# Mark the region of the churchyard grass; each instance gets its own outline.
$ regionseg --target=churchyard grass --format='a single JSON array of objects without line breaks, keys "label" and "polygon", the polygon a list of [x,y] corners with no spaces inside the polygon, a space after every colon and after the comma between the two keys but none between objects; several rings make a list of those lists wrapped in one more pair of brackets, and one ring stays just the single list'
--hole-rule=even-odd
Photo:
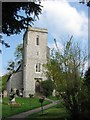
[{"label": "churchyard grass", "polygon": [[52,119],[57,120],[55,119],[62,120],[68,120],[69,119],[69,115],[62,103],[60,103],[52,107],[45,110],[44,110],[43,114],[40,112],[33,114],[27,117],[27,120],[54,120]]},{"label": "churchyard grass", "polygon": [[[12,109],[9,104],[8,106],[9,100],[8,98],[3,98],[2,109],[2,117],[5,118],[19,113],[34,109],[35,108],[37,108],[41,106],[41,104],[39,102],[39,98],[21,98],[17,97],[16,99],[16,103],[20,104],[16,106],[12,106]],[[44,100],[43,105],[49,104],[51,102],[47,101],[45,101]]]},{"label": "churchyard grass", "polygon": [[60,100],[55,96],[48,96],[50,97],[46,97],[48,98],[55,101],[56,100]]}]

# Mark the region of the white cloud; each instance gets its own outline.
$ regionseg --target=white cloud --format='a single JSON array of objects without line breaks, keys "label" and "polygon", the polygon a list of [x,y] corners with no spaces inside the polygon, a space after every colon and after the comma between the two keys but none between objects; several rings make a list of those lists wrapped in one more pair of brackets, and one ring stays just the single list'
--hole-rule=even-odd
[{"label": "white cloud", "polygon": [[87,26],[88,28],[88,18],[86,17],[84,12],[78,12],[76,8],[72,7],[66,0],[59,0],[61,1],[57,0],[54,1],[52,0],[48,1],[43,1],[41,2],[43,6],[42,16],[41,14],[40,18],[40,22],[41,26],[47,27],[47,25],[49,29],[53,36],[57,36],[63,33],[70,35],[74,35],[78,37],[87,37],[88,30]]}]

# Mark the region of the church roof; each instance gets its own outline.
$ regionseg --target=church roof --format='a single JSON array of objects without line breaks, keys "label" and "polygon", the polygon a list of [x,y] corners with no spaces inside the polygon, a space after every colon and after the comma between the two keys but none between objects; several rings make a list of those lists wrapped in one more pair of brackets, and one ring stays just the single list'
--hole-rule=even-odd
[{"label": "church roof", "polygon": [[22,69],[23,71],[23,66],[24,65],[20,64],[16,71],[17,72],[21,71]]},{"label": "church roof", "polygon": [[12,75],[23,70],[23,65],[21,63],[15,72],[10,74],[7,79],[7,83],[8,82]]}]

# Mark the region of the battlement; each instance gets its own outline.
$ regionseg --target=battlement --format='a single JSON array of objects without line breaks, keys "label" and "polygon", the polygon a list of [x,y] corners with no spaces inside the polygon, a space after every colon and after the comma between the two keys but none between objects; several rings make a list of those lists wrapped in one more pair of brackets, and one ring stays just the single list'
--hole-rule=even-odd
[{"label": "battlement", "polygon": [[32,27],[28,27],[28,32],[29,30],[32,31],[37,32],[48,33],[48,30],[44,28]]},{"label": "battlement", "polygon": [[27,31],[39,32],[44,33],[48,33],[48,30],[44,28],[32,27],[28,27],[28,30],[26,30],[23,36],[23,41],[27,33]]}]

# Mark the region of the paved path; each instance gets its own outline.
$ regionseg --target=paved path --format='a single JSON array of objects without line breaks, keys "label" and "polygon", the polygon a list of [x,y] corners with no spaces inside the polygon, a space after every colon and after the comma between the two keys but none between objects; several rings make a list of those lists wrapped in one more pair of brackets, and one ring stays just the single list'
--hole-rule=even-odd
[{"label": "paved path", "polygon": [[51,102],[55,102],[55,100],[52,100],[48,98],[46,98],[44,99]]},{"label": "paved path", "polygon": [[[17,115],[15,115],[13,116],[8,118],[7,120],[12,118],[16,118],[14,119],[19,118],[25,118],[34,113],[40,112],[41,111],[41,107],[37,108],[26,112],[21,113]],[[43,109],[46,109],[51,107],[57,104],[59,101],[53,101],[52,103],[44,106]]]}]

